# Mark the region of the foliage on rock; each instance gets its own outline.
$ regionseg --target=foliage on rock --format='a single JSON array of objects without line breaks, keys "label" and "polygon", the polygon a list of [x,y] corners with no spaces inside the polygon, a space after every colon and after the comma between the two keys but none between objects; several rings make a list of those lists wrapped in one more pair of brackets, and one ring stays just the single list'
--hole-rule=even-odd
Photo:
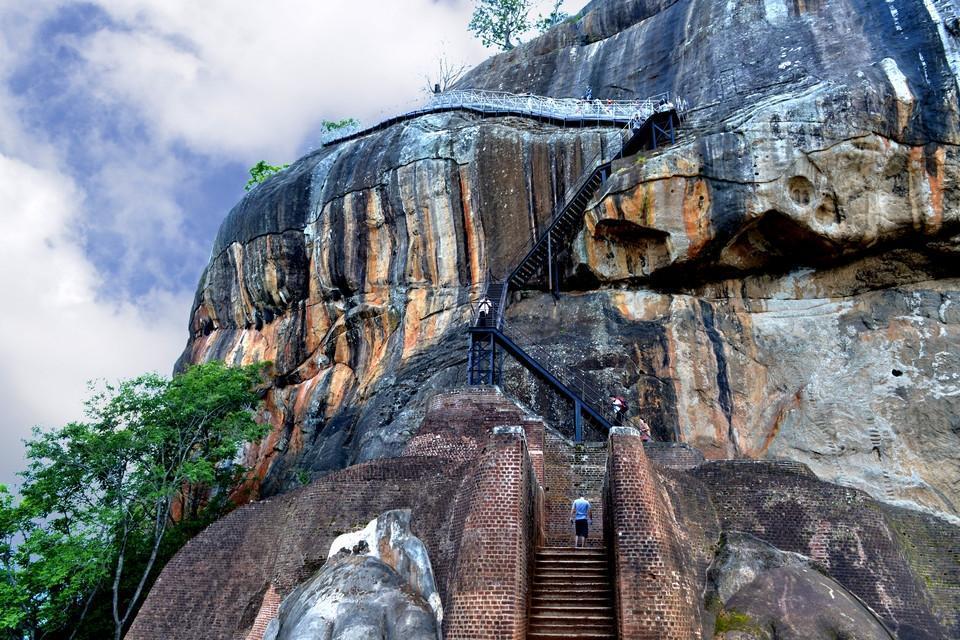
[{"label": "foliage on rock", "polygon": [[555,0],[551,12],[546,16],[540,14],[534,24],[536,28],[541,34],[544,33],[560,23],[568,20],[572,16],[560,10],[563,0]]},{"label": "foliage on rock", "polygon": [[249,169],[250,178],[245,186],[245,190],[249,191],[265,181],[269,178],[279,173],[290,166],[289,164],[279,165],[271,165],[262,159]]}]

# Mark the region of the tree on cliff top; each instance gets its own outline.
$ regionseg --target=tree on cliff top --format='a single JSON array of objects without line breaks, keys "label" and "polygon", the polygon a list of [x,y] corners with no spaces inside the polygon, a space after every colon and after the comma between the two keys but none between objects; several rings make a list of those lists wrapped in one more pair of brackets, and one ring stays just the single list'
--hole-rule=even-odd
[{"label": "tree on cliff top", "polygon": [[560,10],[564,0],[554,0],[553,6],[550,14],[546,16],[539,15],[534,25],[540,33],[544,33],[556,25],[569,18],[569,14]]},{"label": "tree on cliff top", "polygon": [[530,29],[529,14],[531,6],[531,0],[476,0],[475,9],[468,27],[470,31],[480,38],[484,46],[496,46],[505,51],[515,48],[514,39]]},{"label": "tree on cliff top", "polygon": [[269,427],[255,423],[252,410],[258,405],[263,365],[231,369],[218,362],[195,366],[170,380],[151,373],[101,389],[86,404],[86,419],[49,432],[36,431],[27,445],[28,469],[20,474],[23,479],[20,504],[0,485],[0,636],[17,638],[121,638],[161,567],[188,538],[229,510],[228,491],[242,480],[247,470],[234,461],[243,443],[263,438]]}]

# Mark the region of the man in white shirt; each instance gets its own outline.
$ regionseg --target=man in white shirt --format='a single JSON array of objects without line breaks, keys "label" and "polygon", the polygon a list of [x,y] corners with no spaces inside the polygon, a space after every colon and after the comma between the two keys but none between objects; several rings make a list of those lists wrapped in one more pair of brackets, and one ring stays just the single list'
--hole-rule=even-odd
[{"label": "man in white shirt", "polygon": [[571,513],[571,520],[575,525],[575,547],[584,547],[588,536],[588,531],[589,525],[592,521],[591,504],[582,495],[573,502]]}]

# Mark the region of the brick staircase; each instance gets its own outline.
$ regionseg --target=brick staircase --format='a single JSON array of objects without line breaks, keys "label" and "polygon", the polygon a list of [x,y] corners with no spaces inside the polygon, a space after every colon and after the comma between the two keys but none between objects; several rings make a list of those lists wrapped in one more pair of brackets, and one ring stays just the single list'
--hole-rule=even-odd
[{"label": "brick staircase", "polygon": [[610,570],[605,548],[543,547],[537,550],[527,635],[527,640],[552,639],[612,639],[616,637]]},{"label": "brick staircase", "polygon": [[[545,546],[539,548],[536,553],[527,635],[528,640],[551,639],[611,639],[616,637],[610,564],[604,547],[602,489],[605,472],[606,445],[597,443],[574,444],[548,427],[544,435],[543,449],[545,513],[544,532]],[[581,493],[591,502],[593,521],[585,549],[572,547],[574,532],[570,519],[571,504]]]},{"label": "brick staircase", "polygon": [[546,546],[562,547],[573,544],[574,538],[573,526],[570,522],[570,510],[573,501],[581,494],[591,503],[593,520],[586,546],[595,547],[604,545],[602,488],[605,472],[606,444],[595,443],[573,444],[551,429],[546,429],[544,445],[545,539]]}]

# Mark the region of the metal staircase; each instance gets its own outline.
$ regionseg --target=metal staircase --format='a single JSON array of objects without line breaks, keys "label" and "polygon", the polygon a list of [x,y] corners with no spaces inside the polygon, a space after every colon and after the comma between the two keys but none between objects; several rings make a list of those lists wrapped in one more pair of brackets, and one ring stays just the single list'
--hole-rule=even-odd
[{"label": "metal staircase", "polygon": [[609,175],[610,162],[598,166],[586,176],[572,198],[560,209],[546,230],[522,259],[507,279],[510,285],[518,289],[522,287],[546,267],[548,272],[548,285],[556,291],[558,276],[553,268],[554,262],[554,253],[557,247],[563,247],[571,241],[581,226],[586,206]]},{"label": "metal staircase", "polygon": [[620,145],[608,159],[601,153],[596,156],[583,176],[568,191],[560,205],[556,207],[546,228],[529,249],[512,262],[516,265],[504,279],[488,279],[482,299],[487,299],[482,313],[479,307],[469,331],[468,384],[499,384],[501,380],[503,353],[508,354],[570,401],[574,409],[574,440],[582,443],[584,436],[583,418],[587,418],[603,429],[608,430],[615,424],[614,416],[604,408],[608,406],[606,395],[595,389],[583,374],[565,365],[553,362],[553,357],[536,346],[537,342],[526,339],[523,347],[513,338],[522,335],[512,328],[510,337],[504,330],[504,318],[511,288],[520,290],[545,271],[547,287],[559,295],[559,274],[556,267],[556,252],[569,244],[582,227],[586,207],[609,176],[613,160],[628,151],[635,153],[642,149],[653,149],[675,142],[675,123],[679,121],[676,111],[671,108],[652,113],[641,126],[627,127],[620,131]]}]

